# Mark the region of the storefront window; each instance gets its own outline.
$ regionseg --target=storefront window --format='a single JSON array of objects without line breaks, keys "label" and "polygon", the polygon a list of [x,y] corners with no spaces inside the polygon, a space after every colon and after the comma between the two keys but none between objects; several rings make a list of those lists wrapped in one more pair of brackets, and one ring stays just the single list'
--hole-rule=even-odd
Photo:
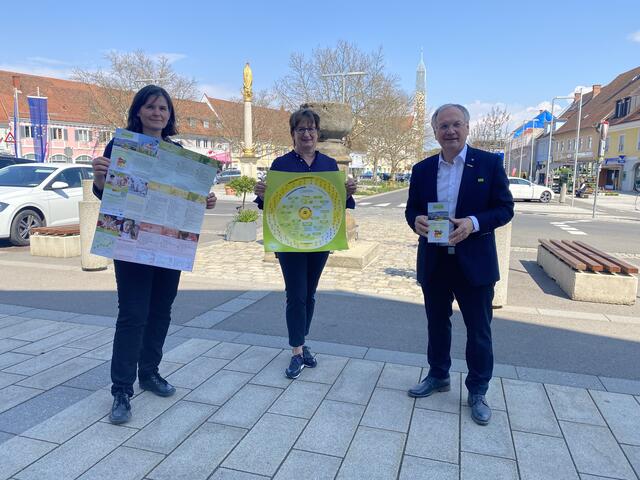
[{"label": "storefront window", "polygon": [[639,163],[635,165],[634,174],[634,190],[640,192],[640,163]]}]

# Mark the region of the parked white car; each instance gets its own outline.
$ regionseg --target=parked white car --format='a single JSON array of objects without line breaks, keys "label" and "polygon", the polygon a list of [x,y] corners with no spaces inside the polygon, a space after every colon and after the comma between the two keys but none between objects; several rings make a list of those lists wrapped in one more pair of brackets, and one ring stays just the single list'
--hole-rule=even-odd
[{"label": "parked white car", "polygon": [[509,177],[509,188],[514,200],[538,200],[543,203],[547,203],[552,199],[554,195],[552,190],[541,185],[534,184],[527,180],[516,177]]},{"label": "parked white car", "polygon": [[54,226],[79,223],[78,203],[82,198],[82,180],[94,178],[91,167],[72,164],[37,164],[13,165],[0,169],[0,239],[9,239],[15,245],[29,245],[29,229],[41,226]]}]

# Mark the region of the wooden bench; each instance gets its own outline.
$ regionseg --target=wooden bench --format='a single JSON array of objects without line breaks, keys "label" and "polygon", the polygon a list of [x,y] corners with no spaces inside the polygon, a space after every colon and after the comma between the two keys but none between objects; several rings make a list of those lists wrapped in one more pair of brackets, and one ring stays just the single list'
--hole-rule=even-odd
[{"label": "wooden bench", "polygon": [[637,267],[607,253],[580,241],[539,239],[538,256],[538,263],[550,277],[554,279],[565,292],[574,300],[619,304],[634,304],[637,295],[638,271]]},{"label": "wooden bench", "polygon": [[81,252],[80,243],[80,227],[78,223],[70,225],[51,227],[38,227],[30,229],[30,253],[34,256],[39,256],[65,258],[80,256]]},{"label": "wooden bench", "polygon": [[57,236],[61,236],[80,235],[80,227],[78,223],[74,225],[69,225],[53,227],[39,227],[31,228],[30,235],[42,235]]}]

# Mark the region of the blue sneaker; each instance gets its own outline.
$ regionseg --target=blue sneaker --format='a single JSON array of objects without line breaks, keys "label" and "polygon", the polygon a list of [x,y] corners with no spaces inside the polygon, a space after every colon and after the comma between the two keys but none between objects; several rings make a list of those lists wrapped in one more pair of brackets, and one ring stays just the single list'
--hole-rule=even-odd
[{"label": "blue sneaker", "polygon": [[317,366],[317,361],[307,346],[302,346],[303,350],[302,354],[304,363],[304,366],[309,368],[313,368]]},{"label": "blue sneaker", "polygon": [[285,370],[285,374],[287,378],[294,379],[298,378],[302,370],[305,366],[304,361],[302,354],[292,355],[289,367]]}]

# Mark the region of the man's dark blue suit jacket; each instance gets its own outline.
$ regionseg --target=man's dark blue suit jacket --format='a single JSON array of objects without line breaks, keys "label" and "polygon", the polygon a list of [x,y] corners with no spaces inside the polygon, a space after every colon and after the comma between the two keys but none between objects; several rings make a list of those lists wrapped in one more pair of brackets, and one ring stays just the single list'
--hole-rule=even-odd
[{"label": "man's dark blue suit jacket", "polygon": [[[468,147],[456,208],[456,218],[475,216],[479,224],[479,231],[471,234],[454,248],[462,271],[471,285],[476,286],[492,284],[499,280],[499,271],[494,232],[495,229],[508,223],[514,215],[513,199],[509,189],[509,184],[501,159],[498,155]],[[427,215],[427,203],[439,201],[437,197],[437,176],[439,155],[434,155],[418,163],[413,167],[405,215],[409,225],[415,232],[415,218],[419,215]],[[431,280],[437,281],[436,264],[437,249],[444,247],[428,243],[426,237],[420,236],[419,240],[417,260],[417,280],[425,288]]]}]

